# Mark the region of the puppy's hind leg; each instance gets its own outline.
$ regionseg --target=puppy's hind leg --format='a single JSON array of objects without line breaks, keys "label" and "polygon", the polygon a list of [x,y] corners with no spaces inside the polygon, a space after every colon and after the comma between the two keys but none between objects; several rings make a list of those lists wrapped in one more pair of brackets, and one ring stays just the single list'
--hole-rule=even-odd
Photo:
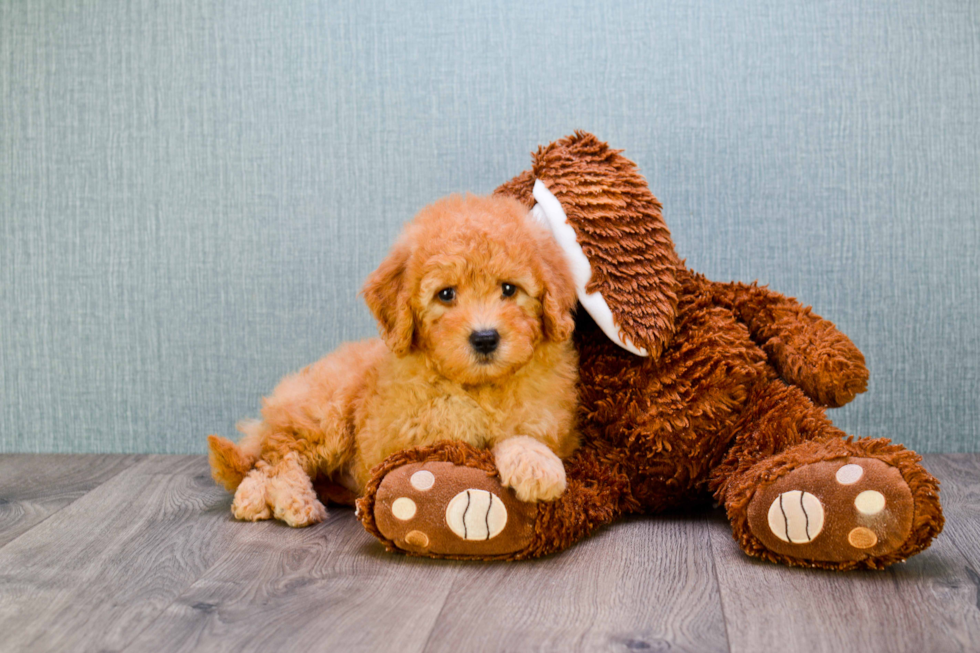
[{"label": "puppy's hind leg", "polygon": [[272,512],[269,507],[268,496],[269,477],[266,472],[268,466],[263,462],[259,462],[257,466],[247,473],[236,489],[232,507],[232,512],[236,519],[251,521],[266,520],[272,518]]},{"label": "puppy's hind leg", "polygon": [[237,487],[232,505],[232,513],[238,520],[255,521],[267,520],[274,517],[292,527],[305,527],[322,521],[326,516],[326,509],[317,497],[310,478],[304,469],[297,452],[289,452],[275,466],[260,460]]},{"label": "puppy's hind leg", "polygon": [[322,521],[326,516],[326,509],[317,497],[310,477],[304,469],[298,453],[290,452],[285,455],[279,463],[267,470],[268,481],[265,487],[267,495],[267,505],[271,506],[275,517],[292,527],[305,527]]},{"label": "puppy's hind leg", "polygon": [[[262,497],[274,517],[294,527],[303,527],[322,521],[326,516],[326,508],[317,498],[312,481],[318,476],[329,477],[348,462],[354,450],[352,430],[345,416],[358,386],[350,380],[361,378],[374,353],[364,351],[364,345],[348,345],[297,373],[285,377],[263,403],[261,422],[244,425],[247,432],[261,434],[261,461],[255,464],[254,482],[255,504]],[[260,509],[254,514],[265,514]]]}]

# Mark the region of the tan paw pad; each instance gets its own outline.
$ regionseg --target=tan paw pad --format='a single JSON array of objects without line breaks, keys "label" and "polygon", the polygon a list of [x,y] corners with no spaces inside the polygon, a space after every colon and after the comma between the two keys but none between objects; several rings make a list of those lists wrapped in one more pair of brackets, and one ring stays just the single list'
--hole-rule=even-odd
[{"label": "tan paw pad", "polygon": [[810,542],[822,531],[824,520],[824,512],[822,504],[817,497],[810,493],[797,490],[792,490],[781,494],[773,501],[769,508],[768,517],[769,526],[773,534],[782,541],[797,544]]},{"label": "tan paw pad", "polygon": [[864,474],[864,470],[860,465],[854,464],[846,464],[838,469],[835,476],[838,483],[842,485],[851,485],[859,481]]},{"label": "tan paw pad", "polygon": [[410,478],[410,482],[413,488],[420,491],[426,491],[432,488],[435,482],[435,477],[433,473],[427,470],[421,470],[414,473]]},{"label": "tan paw pad", "polygon": [[423,549],[428,547],[429,539],[427,535],[421,531],[413,530],[406,534],[405,539],[406,542],[411,545]]},{"label": "tan paw pad", "polygon": [[495,495],[485,490],[475,489],[467,489],[457,494],[448,504],[446,510],[446,523],[457,536],[465,540],[489,540],[501,532],[507,524],[507,511],[502,501]]},{"label": "tan paw pad", "polygon": [[854,505],[859,512],[865,515],[876,515],[884,509],[886,501],[884,495],[877,491],[873,490],[868,490],[860,493],[854,500]]},{"label": "tan paw pad", "polygon": [[392,504],[391,509],[392,514],[399,520],[406,521],[415,516],[417,509],[417,507],[414,501],[405,497],[396,498]]},{"label": "tan paw pad", "polygon": [[848,542],[854,547],[860,549],[867,549],[873,547],[878,541],[877,535],[869,529],[864,527],[855,527],[848,535]]}]

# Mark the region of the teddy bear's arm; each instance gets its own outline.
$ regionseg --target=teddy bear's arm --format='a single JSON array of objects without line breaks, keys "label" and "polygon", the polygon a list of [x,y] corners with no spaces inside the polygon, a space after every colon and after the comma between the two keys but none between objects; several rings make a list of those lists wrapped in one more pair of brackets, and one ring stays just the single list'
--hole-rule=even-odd
[{"label": "teddy bear's arm", "polygon": [[802,305],[794,299],[755,284],[710,282],[709,289],[716,303],[730,307],[740,321],[746,325],[753,339],[762,347],[783,380],[800,388],[815,402],[823,406],[838,407],[850,402],[856,395],[866,390],[869,375],[863,354],[833,323],[812,312],[811,308]]}]

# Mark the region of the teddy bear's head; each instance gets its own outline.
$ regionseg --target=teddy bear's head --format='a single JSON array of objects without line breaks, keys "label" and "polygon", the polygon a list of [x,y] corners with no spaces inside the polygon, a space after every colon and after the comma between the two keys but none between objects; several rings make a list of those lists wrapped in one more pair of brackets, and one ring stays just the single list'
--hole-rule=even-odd
[{"label": "teddy bear's head", "polygon": [[661,213],[661,207],[634,163],[588,132],[577,133],[540,148],[532,156],[532,167],[498,188],[496,192],[514,196],[528,207],[536,218],[549,226],[571,264],[578,288],[579,301],[605,333],[616,343],[637,355],[658,357],[673,336],[677,302],[677,271],[681,265]]}]

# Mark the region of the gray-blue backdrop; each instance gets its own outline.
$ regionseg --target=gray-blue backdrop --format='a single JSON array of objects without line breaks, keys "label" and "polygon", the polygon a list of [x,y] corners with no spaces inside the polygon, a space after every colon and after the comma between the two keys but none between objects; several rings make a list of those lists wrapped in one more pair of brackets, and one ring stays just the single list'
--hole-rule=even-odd
[{"label": "gray-blue backdrop", "polygon": [[375,335],[374,324],[356,294],[364,277],[380,261],[402,223],[426,203],[456,190],[488,191],[528,166],[530,149],[582,127],[598,134],[636,159],[665,208],[679,251],[691,267],[718,279],[760,280],[811,305],[842,327],[865,352],[873,375],[869,393],[833,415],[851,433],[895,438],[924,451],[977,451],[980,426],[980,3],[973,1],[812,2],[745,0],[711,3],[558,1],[545,2],[431,1],[364,2],[179,0],[0,2],[0,451],[201,452],[207,432],[231,433],[236,418],[251,414],[281,375],[314,360],[344,340]]}]

